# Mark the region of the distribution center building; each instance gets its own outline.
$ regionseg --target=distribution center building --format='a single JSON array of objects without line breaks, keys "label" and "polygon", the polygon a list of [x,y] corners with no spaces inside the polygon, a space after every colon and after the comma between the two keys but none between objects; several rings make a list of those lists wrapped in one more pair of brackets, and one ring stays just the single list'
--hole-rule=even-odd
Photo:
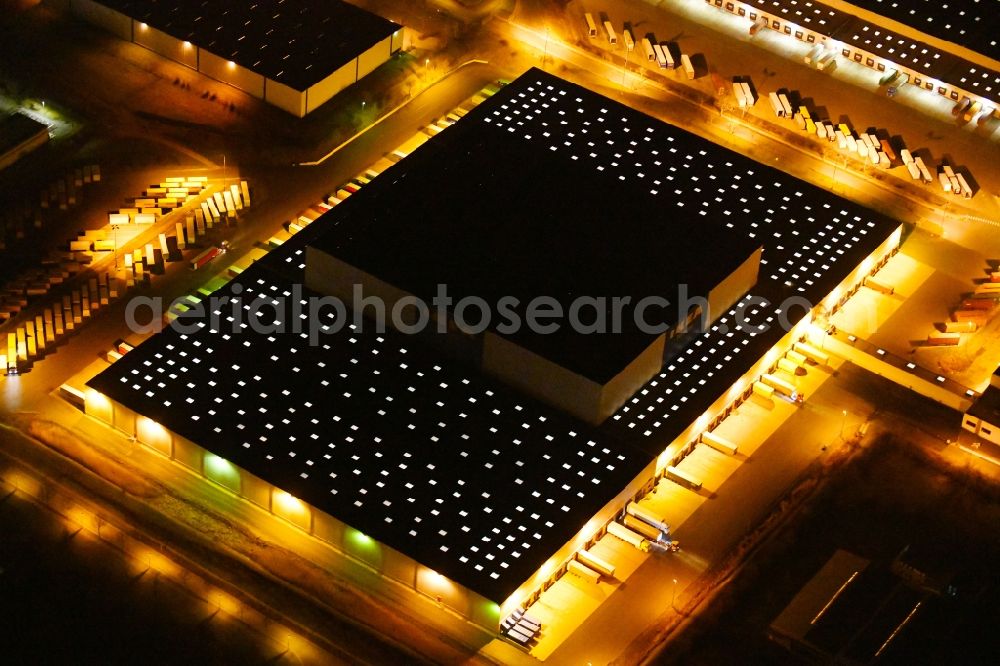
[{"label": "distribution center building", "polygon": [[[902,229],[897,222],[535,68],[487,100],[217,291],[234,300],[146,340],[88,383],[86,410],[212,480],[298,525],[390,578],[434,597],[474,622],[493,627],[515,608],[528,605],[623,512],[691,449],[807,331],[812,314],[832,312],[896,250]],[[489,325],[471,333],[453,308],[438,315],[447,333],[408,335],[333,307],[310,311],[310,300],[358,284],[396,304],[406,295],[426,297],[437,283],[452,283],[455,298],[548,295],[565,304],[574,296],[663,296],[673,304],[679,285],[690,285],[697,307],[651,309],[650,319],[664,328],[659,334],[626,327],[622,340],[557,331],[551,339]],[[560,387],[583,407],[552,394]],[[605,420],[599,407],[615,404]]]},{"label": "distribution center building", "polygon": [[191,0],[172,0],[161,2],[145,0],[68,0],[72,13],[126,40],[131,41],[301,117],[317,109],[336,94],[375,70],[404,46],[402,26],[341,0],[263,0],[251,3],[198,2]]}]

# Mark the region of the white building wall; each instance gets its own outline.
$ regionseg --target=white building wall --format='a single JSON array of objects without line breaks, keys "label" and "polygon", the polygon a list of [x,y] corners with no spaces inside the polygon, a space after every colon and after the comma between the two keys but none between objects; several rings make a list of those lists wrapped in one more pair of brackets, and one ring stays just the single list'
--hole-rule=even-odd
[{"label": "white building wall", "polygon": [[312,112],[346,87],[356,82],[357,59],[350,61],[323,80],[309,88],[307,92],[307,113]]},{"label": "white building wall", "polygon": [[143,27],[141,23],[136,23],[134,27],[135,42],[165,57],[178,62],[194,69],[198,69],[198,50],[190,43],[173,37],[150,26]]},{"label": "white building wall", "polygon": [[307,96],[306,92],[300,92],[284,84],[270,79],[266,79],[265,84],[265,100],[273,105],[278,107],[300,118],[305,116],[307,107]]},{"label": "white building wall", "polygon": [[264,77],[234,63],[200,48],[199,53],[199,70],[205,75],[238,88],[258,98],[264,99]]},{"label": "white building wall", "polygon": [[359,80],[373,71],[391,58],[391,36],[377,43],[359,55],[358,59],[357,74],[357,79]]}]

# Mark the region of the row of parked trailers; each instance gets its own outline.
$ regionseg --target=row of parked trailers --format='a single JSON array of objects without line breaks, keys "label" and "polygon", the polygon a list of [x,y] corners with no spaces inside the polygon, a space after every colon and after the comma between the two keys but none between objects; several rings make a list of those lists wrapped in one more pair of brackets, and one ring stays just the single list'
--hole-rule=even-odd
[{"label": "row of parked trailers", "polygon": [[[695,78],[695,71],[690,56],[681,52],[677,44],[673,42],[658,42],[653,35],[649,34],[640,40],[647,61],[656,62],[661,69],[674,69],[681,68],[689,80]],[[622,30],[623,41],[628,52],[633,52],[636,42],[631,28],[626,25]],[[618,44],[617,34],[612,23],[604,19],[602,26],[610,45]],[[589,36],[595,38],[598,34],[598,27],[591,13],[586,13],[585,18]]]},{"label": "row of parked trailers", "polygon": [[49,350],[55,347],[64,336],[68,335],[85,322],[102,307],[107,305],[119,295],[118,279],[107,273],[102,273],[88,279],[58,298],[52,299],[51,304],[36,310],[34,315],[26,318],[14,329],[7,333],[6,353],[0,353],[0,363],[7,375],[17,374],[30,364],[45,356]]},{"label": "row of parked trailers", "polygon": [[938,179],[944,191],[969,198],[976,194],[964,174],[957,172],[949,165],[941,164],[936,179],[921,156],[912,154],[905,146],[893,147],[891,139],[878,137],[874,128],[857,133],[845,123],[836,124],[824,119],[814,119],[806,105],[793,106],[786,92],[769,92],[768,99],[776,118],[792,118],[799,129],[831,142],[836,142],[839,149],[881,168],[887,169],[900,165],[904,166],[911,178],[929,184]]}]

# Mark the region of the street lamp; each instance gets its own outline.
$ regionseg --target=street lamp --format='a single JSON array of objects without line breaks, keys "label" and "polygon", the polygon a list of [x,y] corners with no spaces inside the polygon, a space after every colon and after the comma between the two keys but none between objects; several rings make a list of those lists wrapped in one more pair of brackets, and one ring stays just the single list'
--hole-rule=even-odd
[{"label": "street lamp", "polygon": [[546,26],[545,31],[545,38],[543,54],[542,66],[544,70],[547,59],[547,53],[550,34],[550,30],[549,26]]},{"label": "street lamp", "polygon": [[842,410],[842,418],[840,430],[840,437],[843,441],[844,436],[843,434],[847,415],[847,409]]},{"label": "street lamp", "polygon": [[677,579],[673,577],[672,582],[673,584],[672,589],[672,593],[671,608],[676,611],[675,605],[676,591]]},{"label": "street lamp", "polygon": [[115,268],[116,274],[118,270],[117,239],[117,233],[119,226],[118,224],[113,224],[111,225],[113,232],[113,240],[114,252],[113,250],[114,258]]}]

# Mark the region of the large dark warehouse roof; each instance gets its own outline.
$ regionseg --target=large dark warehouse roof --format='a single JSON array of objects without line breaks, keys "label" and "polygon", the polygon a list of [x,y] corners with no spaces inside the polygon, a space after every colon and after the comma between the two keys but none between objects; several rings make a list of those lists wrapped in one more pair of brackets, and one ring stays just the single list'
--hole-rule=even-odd
[{"label": "large dark warehouse roof", "polygon": [[[321,336],[321,346],[311,347],[305,335],[255,333],[247,324],[250,309],[292,294],[292,285],[264,267],[255,267],[242,274],[243,323],[234,325],[232,309],[224,306],[217,329],[205,321],[190,335],[169,329],[143,343],[89,383],[95,389],[265,480],[494,601],[502,602],[650,462],[648,456],[611,440],[597,439],[587,427],[460,367],[429,355],[405,336],[356,330],[348,324],[338,333]],[[295,321],[287,299],[275,318],[272,306],[265,306],[264,324]],[[332,311],[323,325],[335,324]]]},{"label": "large dark warehouse roof", "polygon": [[[748,313],[726,313],[709,332],[686,343],[651,382],[597,431],[425,349],[417,338],[349,329],[321,336],[321,346],[309,346],[306,334],[229,331],[232,306],[222,308],[220,323],[205,322],[189,335],[170,330],[150,338],[88,383],[98,391],[488,598],[502,602],[713,402],[782,335],[780,300],[793,293],[818,302],[893,231],[898,224],[801,181],[543,72],[531,70],[362,189],[239,275],[244,307],[292,294],[304,275],[306,246],[339,237],[338,224],[388,240],[401,224],[375,203],[395,206],[384,193],[413,179],[450,216],[449,196],[466,203],[463,174],[439,169],[461,156],[429,149],[438,140],[453,151],[493,148],[471,163],[506,184],[505,170],[533,170],[531,164],[491,161],[527,154],[503,143],[530,143],[529,132],[554,156],[546,159],[556,191],[603,207],[579,212],[579,229],[596,247],[581,249],[596,262],[603,246],[607,261],[620,266],[616,234],[604,222],[650,228],[649,241],[665,251],[664,261],[647,266],[650,281],[661,268],[678,280],[672,257],[694,272],[700,268],[668,246],[688,247],[687,237],[725,239],[746,248],[762,241],[765,261],[755,295],[765,295],[771,305],[747,303]],[[604,167],[607,197],[582,195],[557,181]],[[524,192],[513,191],[506,198],[491,195],[490,204],[525,212]],[[600,288],[601,264],[578,276],[584,288]],[[628,193],[646,202],[638,223],[617,217],[620,211],[638,212]],[[569,121],[577,115],[595,128],[586,137]],[[455,143],[467,123],[480,143]],[[405,263],[412,248],[397,247],[392,256]],[[481,210],[483,221],[503,219],[497,211]],[[465,224],[479,225],[481,218],[466,210]],[[276,320],[295,322],[283,306]],[[552,284],[576,288],[564,275]],[[369,215],[369,227],[354,218]],[[558,207],[541,200],[543,211]],[[513,243],[496,239],[513,253]]]},{"label": "large dark warehouse roof", "polygon": [[[566,301],[575,296],[663,295],[676,304],[677,285],[686,284],[689,294],[704,294],[760,244],[765,245],[760,280],[771,279],[809,300],[819,301],[898,224],[791,176],[534,68],[324,216],[333,222],[312,245],[399,288],[431,301],[437,283],[447,284],[452,297],[475,295],[494,303],[501,296],[553,295]],[[518,343],[585,376],[604,382],[649,344],[649,337],[575,335],[565,327],[555,334],[520,334]]]},{"label": "large dark warehouse roof", "polygon": [[257,0],[251,3],[202,0],[99,0],[102,4],[179,39],[184,40],[268,78],[302,91],[321,81],[350,60],[400,29],[400,25],[341,0]]}]

